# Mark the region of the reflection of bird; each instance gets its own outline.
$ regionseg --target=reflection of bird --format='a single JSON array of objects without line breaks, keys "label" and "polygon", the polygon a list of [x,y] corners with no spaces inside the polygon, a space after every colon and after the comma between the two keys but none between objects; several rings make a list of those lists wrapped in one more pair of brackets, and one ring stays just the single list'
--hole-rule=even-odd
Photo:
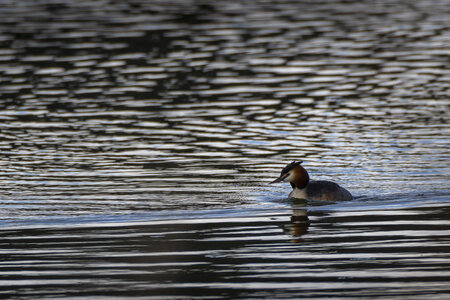
[{"label": "reflection of bird", "polygon": [[301,237],[308,232],[308,228],[310,223],[307,214],[307,208],[306,210],[307,201],[303,199],[293,199],[292,204],[292,209],[293,209],[291,218],[290,222],[282,225],[283,230],[285,233],[294,237],[294,242],[304,242],[304,239]]},{"label": "reflection of bird", "polygon": [[325,200],[330,201],[351,200],[353,197],[349,191],[335,183],[330,181],[313,181],[309,179],[308,172],[300,165],[303,161],[294,161],[287,165],[281,172],[280,177],[270,183],[275,183],[283,181],[289,181],[294,190],[289,195],[289,197],[294,198],[312,200]]}]

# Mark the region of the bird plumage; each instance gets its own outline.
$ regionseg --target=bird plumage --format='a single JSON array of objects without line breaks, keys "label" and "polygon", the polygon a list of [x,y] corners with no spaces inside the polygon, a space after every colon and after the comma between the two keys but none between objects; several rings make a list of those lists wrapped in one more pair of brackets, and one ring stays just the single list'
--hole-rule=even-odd
[{"label": "bird plumage", "polygon": [[308,172],[300,165],[303,161],[294,161],[282,169],[280,177],[273,181],[273,183],[284,181],[289,181],[294,190],[289,195],[289,197],[294,198],[312,200],[339,201],[351,200],[353,198],[350,192],[336,183],[331,181],[322,181],[324,180],[316,181],[310,180]]}]

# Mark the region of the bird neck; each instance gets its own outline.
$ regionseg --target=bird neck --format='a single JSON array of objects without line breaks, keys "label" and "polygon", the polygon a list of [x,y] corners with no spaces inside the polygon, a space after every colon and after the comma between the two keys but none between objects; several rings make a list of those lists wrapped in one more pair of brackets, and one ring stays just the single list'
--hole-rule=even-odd
[{"label": "bird neck", "polygon": [[308,185],[309,181],[309,175],[307,171],[301,166],[299,164],[294,170],[294,175],[295,175],[292,181],[290,182],[293,189],[297,188],[298,189],[302,189],[306,187]]}]

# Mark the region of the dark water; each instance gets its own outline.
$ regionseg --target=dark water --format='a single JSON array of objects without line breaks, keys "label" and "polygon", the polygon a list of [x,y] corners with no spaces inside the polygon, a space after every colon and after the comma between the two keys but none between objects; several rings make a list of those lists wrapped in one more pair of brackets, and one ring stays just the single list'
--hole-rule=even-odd
[{"label": "dark water", "polygon": [[[450,297],[450,170],[449,89],[450,1],[126,1],[4,1],[0,2],[0,297],[14,299],[51,298],[140,298],[144,299],[289,298],[446,299]],[[335,180],[354,193],[355,199],[344,203],[293,202],[287,199],[288,185],[268,186],[287,162],[301,158],[313,178]]]}]

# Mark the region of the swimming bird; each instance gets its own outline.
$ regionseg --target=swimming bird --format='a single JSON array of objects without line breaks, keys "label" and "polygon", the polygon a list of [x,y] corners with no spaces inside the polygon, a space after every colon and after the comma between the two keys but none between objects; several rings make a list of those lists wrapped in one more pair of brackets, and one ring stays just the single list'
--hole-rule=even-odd
[{"label": "swimming bird", "polygon": [[282,169],[280,177],[270,183],[276,183],[284,181],[289,181],[293,189],[293,190],[289,195],[290,198],[313,200],[340,201],[350,200],[353,198],[350,192],[336,183],[329,181],[316,181],[310,180],[308,173],[301,165],[302,161],[294,161]]}]

